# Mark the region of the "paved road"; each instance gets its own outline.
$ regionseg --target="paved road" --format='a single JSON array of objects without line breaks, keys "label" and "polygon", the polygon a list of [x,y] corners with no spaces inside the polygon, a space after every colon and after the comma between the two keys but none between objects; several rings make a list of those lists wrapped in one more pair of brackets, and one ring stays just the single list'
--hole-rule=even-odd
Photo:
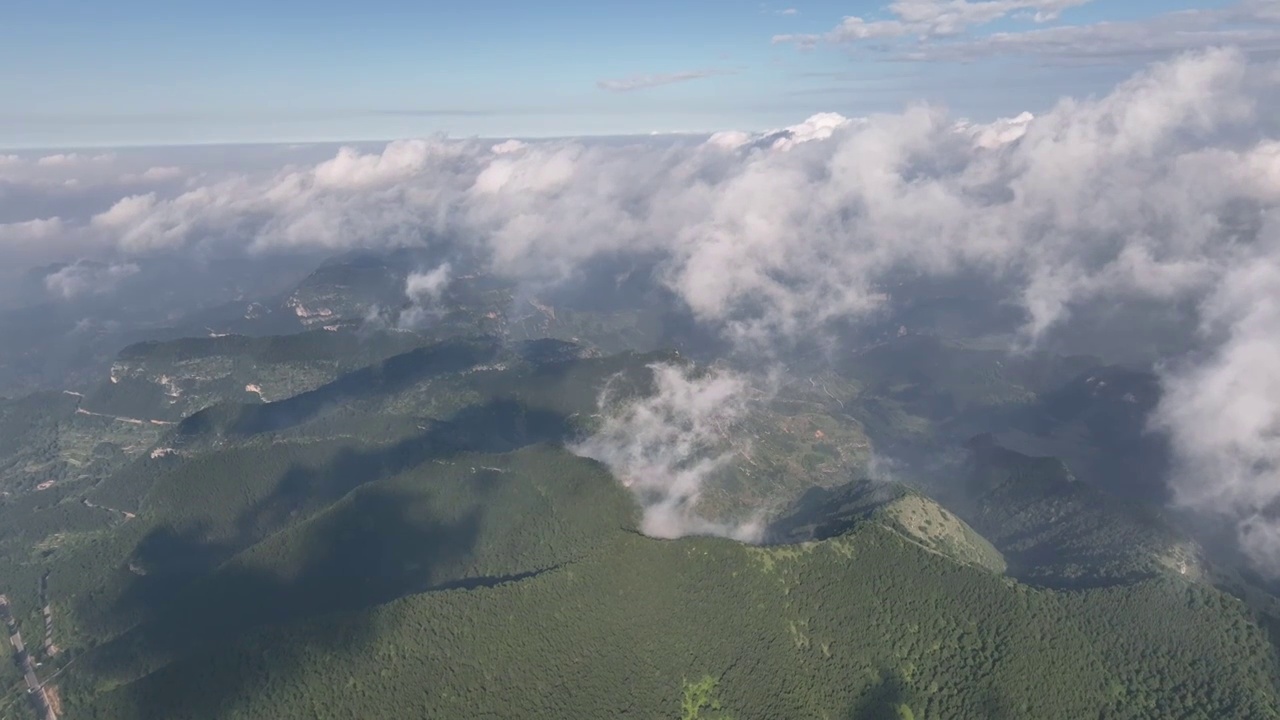
[{"label": "paved road", "polygon": [[51,707],[44,690],[35,673],[34,664],[26,649],[15,621],[10,610],[8,598],[0,593],[0,617],[7,627],[10,637],[10,642],[13,647],[23,672],[29,695],[39,717],[49,720],[58,720]]}]

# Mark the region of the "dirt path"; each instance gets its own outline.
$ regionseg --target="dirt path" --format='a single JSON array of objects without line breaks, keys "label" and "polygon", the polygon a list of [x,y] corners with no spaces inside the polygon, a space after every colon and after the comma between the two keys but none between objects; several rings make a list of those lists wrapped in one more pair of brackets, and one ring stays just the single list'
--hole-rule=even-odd
[{"label": "dirt path", "polygon": [[135,513],[130,512],[96,504],[86,499],[82,499],[81,502],[87,507],[94,509],[98,509],[120,515],[126,520],[130,520],[136,517]]},{"label": "dirt path", "polygon": [[61,651],[53,641],[53,616],[50,602],[48,598],[48,572],[42,576],[40,583],[40,595],[45,632],[44,641],[44,653],[46,657],[52,659]]},{"label": "dirt path", "polygon": [[81,408],[77,408],[76,413],[78,414],[96,417],[100,417],[136,425],[145,425],[149,424],[156,425],[172,425],[172,422],[156,420],[145,420],[120,416],[116,416],[93,412]]}]

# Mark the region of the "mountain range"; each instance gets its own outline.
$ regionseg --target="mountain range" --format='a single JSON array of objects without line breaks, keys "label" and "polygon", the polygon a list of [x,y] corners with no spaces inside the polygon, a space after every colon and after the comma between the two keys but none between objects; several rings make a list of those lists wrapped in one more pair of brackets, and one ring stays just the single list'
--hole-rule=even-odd
[{"label": "mountain range", "polygon": [[[462,259],[412,250],[331,257],[292,285],[210,302],[167,323],[151,318],[65,372],[20,373],[13,353],[0,357],[11,378],[0,406],[0,581],[58,718],[618,717],[623,718],[1278,718],[1276,589],[1249,572],[1213,532],[1168,507],[1166,440],[1146,427],[1160,390],[1150,367],[1107,357],[1007,350],[1008,317],[964,311],[986,305],[981,290],[957,285],[914,292],[873,323],[843,330],[835,346],[801,344],[774,358],[737,355],[670,295],[648,265],[602,266],[570,291],[516,286]],[[19,667],[3,666],[0,717],[34,717]],[[681,531],[654,534],[656,513]]]}]

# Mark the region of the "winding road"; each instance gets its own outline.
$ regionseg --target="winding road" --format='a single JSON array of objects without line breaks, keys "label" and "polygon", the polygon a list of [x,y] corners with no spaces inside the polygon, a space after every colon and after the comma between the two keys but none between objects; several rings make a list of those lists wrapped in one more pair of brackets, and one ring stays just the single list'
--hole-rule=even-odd
[{"label": "winding road", "polygon": [[27,686],[27,691],[38,716],[46,720],[57,720],[57,716],[50,705],[44,689],[35,672],[34,664],[24,644],[17,626],[11,612],[8,597],[0,593],[0,617],[8,628],[10,642],[15,652]]}]

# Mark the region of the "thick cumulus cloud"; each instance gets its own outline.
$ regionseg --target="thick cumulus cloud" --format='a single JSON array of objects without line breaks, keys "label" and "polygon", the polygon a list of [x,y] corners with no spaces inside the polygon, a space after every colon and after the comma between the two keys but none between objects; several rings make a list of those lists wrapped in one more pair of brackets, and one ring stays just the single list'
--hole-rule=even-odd
[{"label": "thick cumulus cloud", "polygon": [[1207,508],[1238,520],[1241,546],[1259,567],[1273,576],[1280,576],[1280,406],[1280,233],[1274,213],[1268,220],[1274,225],[1259,238],[1259,257],[1233,266],[1203,305],[1204,333],[1223,337],[1208,358],[1166,373],[1166,391],[1155,420],[1170,433],[1183,462],[1174,484],[1176,501],[1193,508]]},{"label": "thick cumulus cloud", "polygon": [[1096,100],[1064,102],[1038,117],[1022,116],[985,126],[962,122],[935,107],[917,106],[898,114],[851,120],[827,115],[764,137],[723,133],[702,144],[547,142],[496,145],[434,139],[391,143],[377,155],[346,149],[327,161],[261,175],[232,176],[167,198],[150,192],[126,197],[93,218],[89,226],[130,254],[201,245],[237,243],[259,250],[423,242],[435,236],[476,242],[496,270],[532,281],[555,281],[603,253],[662,255],[663,278],[703,320],[722,325],[734,336],[766,344],[875,307],[885,298],[876,280],[900,266],[939,274],[972,267],[1014,281],[1032,318],[1027,330],[1033,338],[1070,314],[1073,303],[1111,294],[1203,292],[1223,272],[1221,247],[1234,222],[1227,211],[1246,214],[1273,196],[1275,143],[1260,131],[1255,101],[1276,78],[1232,51],[1212,51],[1156,66]]},{"label": "thick cumulus cloud", "polygon": [[[486,143],[438,138],[390,143],[376,153],[347,148],[322,161],[188,178],[179,189],[125,192],[86,220],[55,213],[0,224],[0,239],[78,233],[110,246],[123,263],[135,256],[205,248],[250,252],[445,242],[465,244],[497,272],[531,283],[556,283],[598,258],[629,254],[658,259],[658,276],[702,322],[719,328],[742,348],[767,350],[879,309],[895,290],[885,279],[903,272],[986,277],[1026,313],[1021,342],[1038,343],[1092,307],[1191,306],[1200,320],[1187,337],[1195,355],[1168,358],[1162,369],[1167,394],[1153,421],[1173,436],[1182,468],[1171,480],[1181,502],[1239,519],[1245,545],[1262,564],[1280,556],[1272,517],[1279,502],[1277,409],[1280,405],[1280,364],[1276,360],[1280,251],[1280,113],[1265,104],[1280,96],[1280,69],[1232,50],[1209,50],[1154,65],[1097,98],[1063,100],[1051,109],[979,125],[923,104],[896,114],[854,119],[826,115],[771,133],[725,132],[706,140],[563,141]],[[983,13],[1054,12],[1076,3],[964,3],[965,18],[933,17],[940,3],[898,3],[898,20],[937,35],[983,22]],[[615,421],[622,425],[675,412],[654,408]]]},{"label": "thick cumulus cloud", "polygon": [[126,253],[164,252],[197,245],[207,249],[246,247],[258,251],[298,248],[343,248],[359,245],[411,244],[445,228],[445,221],[457,195],[456,187],[474,164],[474,147],[466,143],[452,143],[442,140],[415,140],[390,143],[380,154],[367,154],[343,147],[335,157],[311,166],[288,166],[276,172],[225,176],[169,197],[153,192],[126,196],[91,218],[90,227]]},{"label": "thick cumulus cloud", "polygon": [[572,448],[577,453],[603,462],[637,498],[643,509],[641,531],[650,536],[669,539],[692,535],[718,535],[746,541],[759,541],[764,527],[754,521],[733,525],[709,521],[699,513],[698,504],[706,480],[734,457],[729,440],[735,422],[746,415],[751,389],[744,377],[724,369],[697,377],[684,368],[672,365],[658,364],[651,366],[657,390],[649,396],[624,401],[615,398],[610,387],[601,396],[602,423],[595,433]]}]

